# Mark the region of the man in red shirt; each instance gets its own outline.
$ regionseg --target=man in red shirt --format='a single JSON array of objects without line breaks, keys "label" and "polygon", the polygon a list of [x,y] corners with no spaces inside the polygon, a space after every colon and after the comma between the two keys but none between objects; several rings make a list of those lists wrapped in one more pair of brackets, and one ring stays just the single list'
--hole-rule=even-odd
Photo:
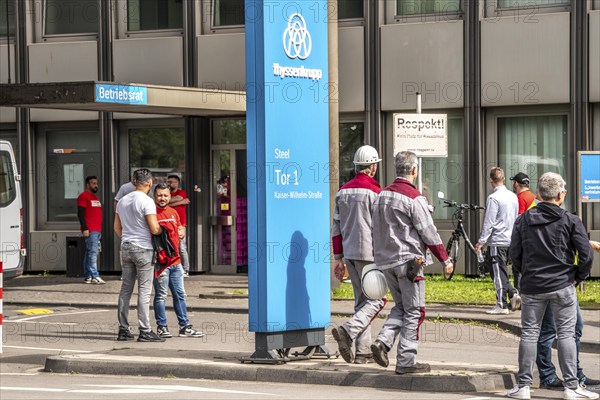
[{"label": "man in red shirt", "polygon": [[173,298],[173,307],[178,320],[180,337],[203,337],[203,333],[194,329],[190,323],[187,315],[186,296],[183,279],[183,269],[178,249],[182,232],[178,213],[173,208],[168,206],[170,198],[170,187],[160,182],[154,190],[154,199],[156,206],[158,223],[168,234],[170,240],[176,250],[174,255],[167,259],[163,267],[159,268],[155,265],[155,278],[153,282],[155,291],[154,304],[155,317],[157,322],[157,334],[163,338],[173,337],[167,326],[165,303],[170,288]]},{"label": "man in red shirt", "polygon": [[[517,214],[521,215],[531,207],[535,200],[536,196],[529,188],[530,182],[529,176],[522,172],[518,172],[515,176],[509,178],[513,183],[513,190],[517,195],[519,209]],[[518,291],[520,288],[520,272],[512,268],[513,276],[514,286]],[[514,307],[514,309],[520,309],[520,305],[518,302]]]},{"label": "man in red shirt", "polygon": [[97,268],[97,259],[102,228],[102,208],[100,200],[96,195],[98,188],[98,180],[96,176],[88,176],[85,180],[86,186],[84,191],[78,196],[77,203],[77,214],[81,226],[80,228],[85,239],[86,246],[86,250],[84,258],[84,274],[86,283],[104,284],[105,282],[99,275]]},{"label": "man in red shirt", "polygon": [[174,209],[175,209],[179,216],[183,229],[184,235],[181,240],[179,249],[182,263],[184,270],[184,277],[189,277],[189,273],[190,267],[186,241],[187,214],[187,210],[186,208],[190,201],[185,190],[179,189],[180,183],[180,179],[178,175],[168,175],[167,182],[171,193],[171,199],[168,205]]},{"label": "man in red shirt", "polygon": [[529,209],[531,205],[534,201],[536,196],[529,188],[530,180],[528,176],[523,172],[519,172],[514,176],[509,179],[513,181],[513,190],[517,195],[519,207],[518,214],[520,215]]}]

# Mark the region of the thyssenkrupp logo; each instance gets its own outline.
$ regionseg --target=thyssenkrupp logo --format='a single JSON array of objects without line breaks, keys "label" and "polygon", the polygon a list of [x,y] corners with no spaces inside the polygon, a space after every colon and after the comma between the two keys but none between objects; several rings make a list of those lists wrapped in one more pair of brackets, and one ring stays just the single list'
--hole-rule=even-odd
[{"label": "thyssenkrupp logo", "polygon": [[289,17],[287,29],[283,32],[283,46],[286,54],[290,59],[297,58],[303,60],[309,57],[312,49],[312,38],[306,26],[306,22],[302,15],[298,13],[294,13]]}]

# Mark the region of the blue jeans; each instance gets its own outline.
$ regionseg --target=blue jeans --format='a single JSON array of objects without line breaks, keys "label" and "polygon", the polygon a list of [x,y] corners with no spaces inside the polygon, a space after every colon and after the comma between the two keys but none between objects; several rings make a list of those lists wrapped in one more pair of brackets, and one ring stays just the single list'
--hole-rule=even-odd
[{"label": "blue jeans", "polygon": [[[539,338],[537,346],[537,354],[536,363],[539,371],[540,383],[545,384],[552,384],[557,378],[556,369],[552,361],[552,345],[556,337],[556,328],[551,308],[547,308],[546,312],[543,319]],[[575,336],[577,352],[577,376],[580,381],[586,378],[579,363],[579,356],[580,340],[582,333],[584,323],[579,305],[577,307],[577,317],[575,329]]]},{"label": "blue jeans", "polygon": [[88,237],[85,237],[86,250],[85,253],[83,266],[84,278],[95,278],[100,276],[97,270],[97,260],[99,249],[99,244],[101,236],[101,232],[90,231]]},{"label": "blue jeans", "polygon": [[153,283],[155,291],[154,302],[154,309],[157,325],[162,326],[167,326],[166,309],[165,305],[169,288],[173,298],[173,305],[178,321],[180,328],[189,325],[189,322],[186,309],[186,295],[184,287],[184,282],[183,278],[184,270],[181,264],[168,267],[162,272],[158,278],[155,278]]}]

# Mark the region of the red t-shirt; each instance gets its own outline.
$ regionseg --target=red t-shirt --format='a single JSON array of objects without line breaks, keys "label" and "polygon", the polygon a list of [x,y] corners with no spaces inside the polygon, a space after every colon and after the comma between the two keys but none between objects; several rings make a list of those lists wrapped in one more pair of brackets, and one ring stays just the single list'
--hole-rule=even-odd
[{"label": "red t-shirt", "polygon": [[525,190],[517,195],[518,199],[519,209],[518,214],[522,214],[529,209],[530,206],[535,199],[536,195],[529,190]]},{"label": "red t-shirt", "polygon": [[[157,219],[160,226],[167,230],[171,242],[176,249],[176,253],[168,262],[167,266],[177,265],[181,263],[179,251],[180,237],[179,239],[178,229],[180,222],[179,216],[175,209],[167,205],[163,210],[157,206]],[[158,276],[163,271],[156,271]]]},{"label": "red t-shirt", "polygon": [[[102,209],[101,203],[98,197],[94,194],[86,190],[79,195],[77,201],[77,206],[85,208],[84,218],[86,224],[89,231],[102,232]],[[83,231],[82,227],[79,228]]]},{"label": "red t-shirt", "polygon": [[[177,206],[172,206],[172,208],[176,210],[179,216],[181,223],[182,226],[187,226],[187,222],[186,205],[181,205]],[[171,196],[173,197],[177,196],[181,196],[182,198],[187,199],[187,194],[185,190],[178,189],[178,190],[171,192]]]}]

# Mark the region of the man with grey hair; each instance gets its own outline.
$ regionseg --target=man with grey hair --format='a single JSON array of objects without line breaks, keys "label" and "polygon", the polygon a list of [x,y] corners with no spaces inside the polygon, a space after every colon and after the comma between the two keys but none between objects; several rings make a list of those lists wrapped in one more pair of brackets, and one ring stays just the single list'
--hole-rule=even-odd
[{"label": "man with grey hair", "polygon": [[484,245],[488,245],[487,267],[493,280],[496,293],[496,305],[490,310],[485,312],[489,314],[509,314],[507,296],[511,299],[511,307],[514,311],[520,308],[521,301],[517,290],[510,284],[507,266],[509,256],[508,252],[511,241],[511,235],[514,223],[518,215],[519,206],[517,196],[504,186],[505,176],[503,169],[498,167],[491,167],[489,175],[489,182],[493,189],[492,193],[487,197],[485,214],[480,238],[475,246],[476,252],[480,252]]},{"label": "man with grey hair", "polygon": [[451,273],[454,268],[435,226],[426,198],[417,189],[413,183],[419,172],[416,154],[412,152],[399,152],[395,158],[396,180],[380,193],[374,203],[372,216],[374,256],[375,263],[385,276],[395,304],[371,349],[375,362],[386,368],[389,364],[387,354],[394,344],[399,334],[400,338],[397,350],[397,360],[395,372],[399,374],[428,372],[431,368],[428,363],[416,363],[419,329],[425,317],[425,291],[423,266],[432,263],[427,261],[427,249],[444,265],[446,272]]},{"label": "man with grey hair", "polygon": [[137,312],[140,331],[138,341],[143,342],[161,342],[165,340],[151,330],[149,312],[150,298],[153,282],[153,267],[152,263],[153,251],[151,235],[161,233],[162,229],[158,223],[156,206],[154,202],[148,195],[153,183],[151,171],[147,169],[140,169],[134,172],[133,180],[137,189],[124,197],[117,203],[114,225],[114,231],[121,240],[122,283],[118,303],[118,311],[119,331],[117,340],[121,341],[134,340],[129,328],[128,315],[130,302],[136,277],[138,282],[138,299]]},{"label": "man with grey hair", "polygon": [[563,373],[564,399],[597,399],[599,395],[580,387],[577,376],[577,351],[575,339],[575,329],[577,317],[577,300],[575,285],[589,277],[592,265],[592,252],[585,228],[578,217],[561,208],[566,195],[565,182],[559,174],[549,172],[542,175],[538,181],[537,191],[541,202],[535,207],[517,218],[512,234],[510,252],[514,267],[521,273],[521,289],[522,309],[521,316],[522,330],[519,348],[519,361],[518,384],[506,394],[509,398],[530,399],[530,387],[533,382],[533,367],[536,356],[538,339],[543,318],[547,307],[551,309],[558,332],[558,358]]}]

